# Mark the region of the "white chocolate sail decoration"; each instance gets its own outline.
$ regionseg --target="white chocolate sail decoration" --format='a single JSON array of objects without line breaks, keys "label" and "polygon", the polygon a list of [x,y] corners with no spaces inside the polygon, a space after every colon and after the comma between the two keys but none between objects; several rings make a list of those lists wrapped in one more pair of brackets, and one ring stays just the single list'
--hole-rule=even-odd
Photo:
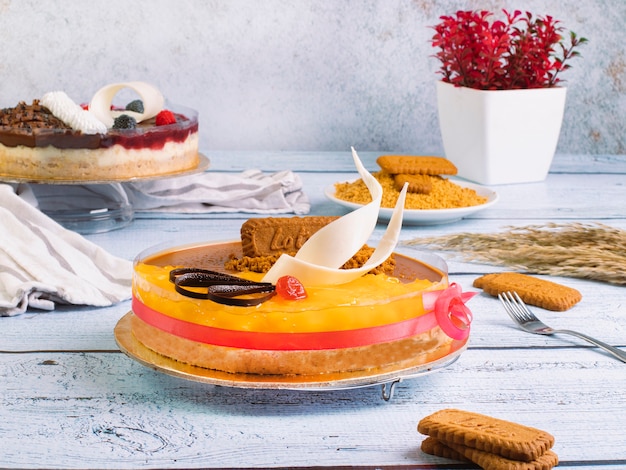
[{"label": "white chocolate sail decoration", "polygon": [[300,248],[295,256],[283,254],[265,275],[262,281],[275,283],[281,276],[288,275],[296,277],[304,286],[323,285],[336,285],[349,282],[363,275],[383,263],[393,252],[397,244],[402,225],[403,212],[406,193],[406,184],[401,192],[383,237],[367,262],[358,269],[338,269],[363,247],[375,228],[379,213],[382,197],[382,187],[378,182],[363,166],[355,150],[352,149],[353,158],[358,171],[372,196],[372,202],[332,222],[319,230]]},{"label": "white chocolate sail decoration", "polygon": [[[97,119],[103,123],[109,128],[113,126],[115,117],[124,114],[128,115],[134,118],[138,123],[156,116],[164,107],[164,98],[161,92],[154,86],[144,82],[133,82],[117,83],[107,85],[98,90],[92,98],[89,107],[89,111],[95,115]],[[129,88],[135,91],[140,97],[144,106],[144,112],[140,113],[128,110],[111,110],[113,99],[118,92],[124,88]]]},{"label": "white chocolate sail decoration", "polygon": [[85,110],[77,104],[63,91],[55,91],[44,94],[40,101],[41,105],[49,109],[52,114],[74,130],[78,130],[85,134],[94,134],[101,133],[103,134],[107,132],[107,127],[91,113]]}]

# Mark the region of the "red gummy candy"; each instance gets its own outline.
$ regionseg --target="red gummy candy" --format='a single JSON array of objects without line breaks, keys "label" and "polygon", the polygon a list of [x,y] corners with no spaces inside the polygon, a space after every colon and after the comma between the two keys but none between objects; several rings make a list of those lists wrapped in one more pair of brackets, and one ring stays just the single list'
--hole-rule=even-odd
[{"label": "red gummy candy", "polygon": [[276,291],[279,295],[285,299],[290,300],[297,300],[306,298],[307,294],[305,289],[298,279],[290,275],[286,275],[279,278],[276,284]]}]

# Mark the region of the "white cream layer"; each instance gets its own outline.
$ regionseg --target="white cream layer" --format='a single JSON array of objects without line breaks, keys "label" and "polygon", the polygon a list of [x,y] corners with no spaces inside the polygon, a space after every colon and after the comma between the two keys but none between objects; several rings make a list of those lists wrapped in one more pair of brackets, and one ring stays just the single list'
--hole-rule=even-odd
[{"label": "white cream layer", "polygon": [[59,149],[51,146],[33,148],[24,146],[8,147],[0,144],[0,174],[20,178],[66,180],[92,180],[125,179],[138,177],[153,176],[181,171],[193,168],[198,165],[198,133],[193,133],[183,142],[168,142],[160,149],[129,149],[117,144],[109,148],[89,149]]}]

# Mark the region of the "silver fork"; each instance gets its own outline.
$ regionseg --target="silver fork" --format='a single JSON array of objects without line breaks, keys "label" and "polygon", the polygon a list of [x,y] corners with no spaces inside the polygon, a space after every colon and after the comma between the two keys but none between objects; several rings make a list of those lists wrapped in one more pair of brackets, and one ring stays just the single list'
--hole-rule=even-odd
[{"label": "silver fork", "polygon": [[585,340],[607,351],[621,361],[626,363],[626,352],[616,348],[596,339],[579,332],[565,329],[554,329],[541,322],[528,308],[516,292],[505,292],[497,295],[509,316],[524,330],[531,333],[543,335],[550,335],[562,333],[572,335]]}]

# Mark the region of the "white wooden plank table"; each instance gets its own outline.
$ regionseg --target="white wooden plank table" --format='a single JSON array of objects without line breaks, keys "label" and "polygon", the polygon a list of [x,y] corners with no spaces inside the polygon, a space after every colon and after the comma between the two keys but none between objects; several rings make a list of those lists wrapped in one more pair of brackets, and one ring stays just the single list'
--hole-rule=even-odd
[{"label": "white wooden plank table", "polygon": [[[130,310],[129,301],[109,308],[63,307],[44,313],[33,310],[15,318],[0,318],[0,468],[110,468],[139,469],[344,467],[416,469],[473,468],[469,465],[425,455],[418,449],[422,438],[415,429],[419,419],[441,408],[454,407],[485,413],[542,428],[554,434],[561,468],[594,469],[626,468],[626,365],[569,336],[543,337],[520,332],[512,323],[497,300],[482,293],[469,303],[475,316],[469,348],[454,365],[435,373],[399,383],[390,402],[382,400],[379,387],[329,391],[252,390],[211,386],[168,376],[140,365],[119,351],[112,332],[116,322]],[[512,226],[558,222],[600,222],[626,230],[626,156],[558,155],[545,182],[494,187],[501,198],[497,205],[456,223],[424,227],[404,226],[401,240],[460,232],[493,232]],[[209,153],[213,171],[236,171],[257,167],[267,171],[291,169],[301,175],[312,204],[312,215],[340,215],[346,211],[323,197],[324,187],[355,175],[348,151],[332,153],[265,152]],[[138,217],[128,228],[87,237],[117,256],[132,259],[141,251],[157,243],[234,239],[246,214],[195,217]],[[624,287],[577,279],[559,279],[582,292],[584,301],[565,313],[537,311],[550,325],[580,330],[620,347],[626,347],[626,291]],[[450,253],[438,253],[449,261],[450,278],[469,291],[476,276],[502,268],[456,261]],[[375,153],[360,153],[368,168],[375,169]],[[398,249],[410,255],[414,248],[403,246]],[[383,234],[380,225],[373,237]]]}]

